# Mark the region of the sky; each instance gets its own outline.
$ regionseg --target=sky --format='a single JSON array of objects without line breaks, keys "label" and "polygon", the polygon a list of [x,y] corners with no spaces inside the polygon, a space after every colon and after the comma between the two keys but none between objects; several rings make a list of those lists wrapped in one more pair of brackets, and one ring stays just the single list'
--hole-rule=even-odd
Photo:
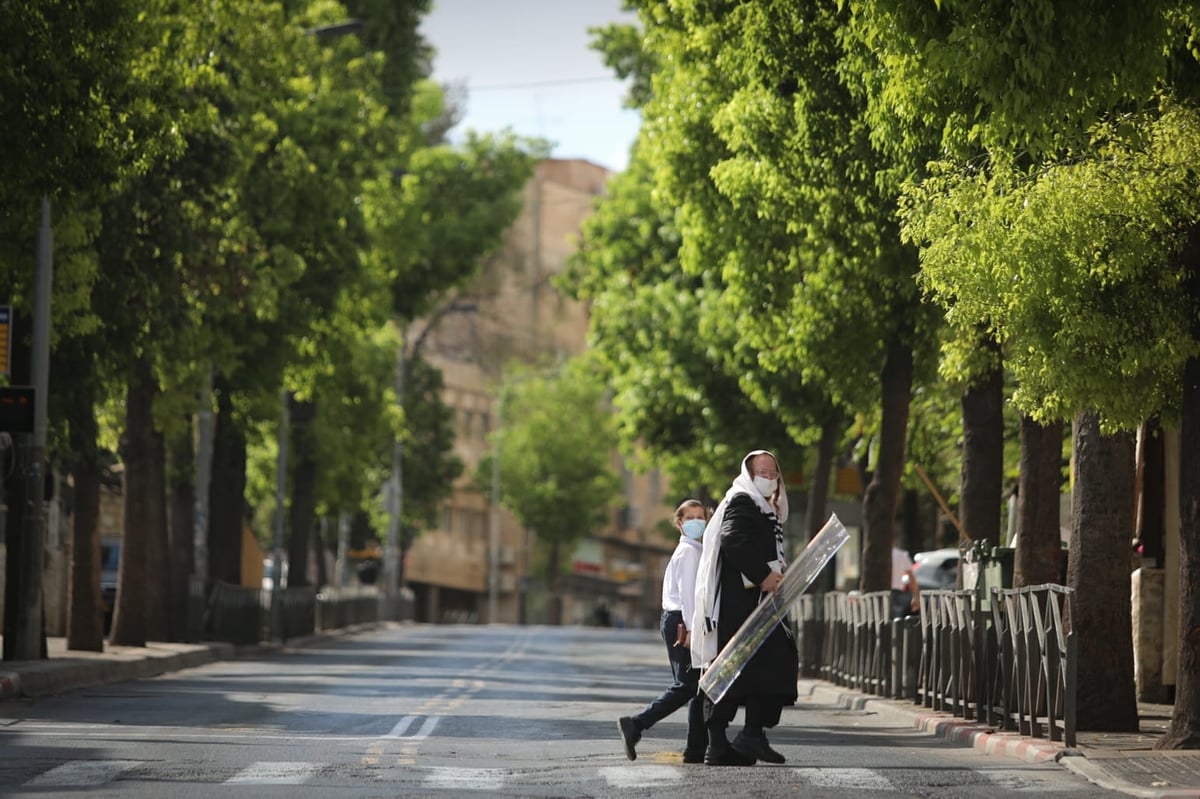
[{"label": "sky", "polygon": [[454,82],[466,85],[466,114],[449,136],[455,141],[467,129],[492,133],[508,128],[520,135],[542,137],[552,142],[554,158],[583,158],[618,172],[624,169],[640,123],[637,112],[622,107],[628,81],[619,81],[590,45],[589,27],[636,20],[634,13],[621,11],[621,0],[436,0],[421,26],[422,34],[434,49],[433,78],[441,83]]}]

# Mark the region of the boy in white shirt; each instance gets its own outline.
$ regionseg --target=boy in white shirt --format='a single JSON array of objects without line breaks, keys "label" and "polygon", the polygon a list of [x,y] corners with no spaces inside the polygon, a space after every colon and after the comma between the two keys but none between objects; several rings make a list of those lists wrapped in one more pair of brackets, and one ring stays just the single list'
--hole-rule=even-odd
[{"label": "boy in white shirt", "polygon": [[695,598],[695,581],[702,549],[701,541],[709,514],[700,501],[688,498],[676,509],[673,524],[680,532],[680,539],[666,569],[663,581],[661,631],[672,669],[673,684],[635,716],[622,716],[617,723],[628,760],[636,760],[635,747],[643,732],[684,705],[689,704],[687,742],[683,755],[683,763],[701,763],[704,759],[707,737],[703,714],[703,696],[698,691],[700,670],[692,667],[691,662],[689,626],[692,620]]}]

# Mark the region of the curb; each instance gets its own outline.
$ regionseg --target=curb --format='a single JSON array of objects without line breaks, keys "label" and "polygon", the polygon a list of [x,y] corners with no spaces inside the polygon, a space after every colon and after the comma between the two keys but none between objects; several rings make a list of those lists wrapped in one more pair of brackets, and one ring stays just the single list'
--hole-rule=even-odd
[{"label": "curb", "polygon": [[81,689],[159,675],[206,664],[218,659],[211,649],[203,648],[190,652],[185,652],[162,656],[151,656],[119,661],[108,661],[76,660],[51,662],[25,675],[22,680],[20,695],[29,699],[55,695]]},{"label": "curb", "polygon": [[1025,738],[1014,732],[1001,732],[990,726],[948,715],[928,712],[926,708],[914,705],[906,707],[902,702],[877,696],[860,694],[843,690],[838,687],[802,680],[801,687],[807,689],[810,695],[820,692],[832,694],[836,702],[847,708],[872,710],[886,713],[910,722],[914,729],[960,745],[968,746],[984,754],[1011,757],[1028,763],[1057,762],[1068,756],[1081,756],[1080,752],[1053,741]]},{"label": "curb", "polygon": [[17,667],[11,671],[0,674],[0,701],[20,698],[33,699],[62,694],[77,690],[174,672],[234,657],[234,648],[230,645],[220,643],[186,646],[158,647],[154,645],[138,648],[136,653],[117,650],[117,654],[106,657],[80,655],[45,659],[28,663],[28,668]]},{"label": "curb", "polygon": [[1079,749],[1069,748],[1061,742],[1024,737],[1015,732],[1000,731],[991,726],[944,714],[932,713],[922,706],[910,705],[902,701],[845,690],[838,686],[804,678],[799,681],[800,695],[816,696],[822,694],[824,698],[847,709],[864,710],[890,715],[901,723],[911,721],[915,729],[960,745],[969,746],[983,754],[1005,756],[1033,764],[1052,761],[1101,788],[1145,799],[1200,799],[1200,789],[1165,785],[1161,787],[1143,787],[1109,772]]},{"label": "curb", "polygon": [[75,652],[57,652],[45,659],[17,663],[0,673],[0,701],[48,697],[88,688],[165,674],[242,656],[266,652],[280,652],[314,646],[330,639],[401,622],[367,622],[340,628],[319,631],[282,642],[262,642],[246,645],[212,641],[193,644],[151,642],[143,647],[126,647],[106,645],[103,653]]},{"label": "curb", "polygon": [[930,714],[921,714],[914,720],[914,728],[972,748],[985,754],[1012,757],[1028,763],[1039,763],[1051,760],[1057,761],[1066,754],[1079,754],[1074,750],[1070,750],[1051,742],[1041,742],[999,732],[991,727],[982,727],[977,723]]}]

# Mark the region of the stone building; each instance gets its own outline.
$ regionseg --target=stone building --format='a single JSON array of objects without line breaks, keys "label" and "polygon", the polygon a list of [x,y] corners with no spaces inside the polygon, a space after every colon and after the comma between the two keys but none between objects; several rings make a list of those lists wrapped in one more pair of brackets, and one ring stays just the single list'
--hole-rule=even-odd
[{"label": "stone building", "polygon": [[[408,331],[409,342],[421,338],[421,356],[444,373],[444,401],[455,411],[456,451],[466,465],[464,477],[442,510],[438,528],[424,531],[411,545],[405,563],[406,584],[414,593],[416,619],[423,621],[490,621],[531,624],[547,620],[542,582],[531,575],[532,540],[513,517],[471,485],[476,465],[487,451],[487,437],[498,420],[497,393],[505,365],[514,361],[532,364],[559,363],[586,348],[587,307],[559,293],[550,280],[564,269],[582,223],[610,175],[606,169],[586,161],[550,159],[539,164],[524,190],[524,207],[501,250],[485,264],[481,275],[464,293],[466,310],[420,320]],[[635,474],[626,469],[614,452],[614,465],[624,477],[624,502],[607,527],[586,535],[569,558],[570,574],[563,581],[562,623],[589,623],[609,617],[615,623],[652,627],[658,619],[662,573],[678,538],[660,525],[674,510],[658,473]]]}]

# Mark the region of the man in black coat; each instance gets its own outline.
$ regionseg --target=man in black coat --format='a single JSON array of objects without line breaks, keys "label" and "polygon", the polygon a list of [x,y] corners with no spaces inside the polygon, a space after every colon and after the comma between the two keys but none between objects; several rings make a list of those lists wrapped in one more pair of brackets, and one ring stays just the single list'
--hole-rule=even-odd
[{"label": "man in black coat", "polygon": [[[758,449],[744,458],[741,471],[710,522],[720,530],[714,575],[708,578],[711,597],[708,628],[716,633],[716,651],[721,651],[766,595],[779,588],[785,564],[782,526],[787,517],[787,502],[776,458],[770,453]],[[749,660],[719,702],[706,701],[705,714],[709,740],[704,762],[713,765],[751,765],[756,759],[779,764],[786,758],[770,746],[764,731],[778,725],[784,705],[794,705],[797,698],[798,659],[796,649],[787,624],[778,624]],[[725,733],[739,706],[745,707],[744,726],[731,743]],[[705,576],[698,577],[698,600],[705,595],[699,584]]]}]

